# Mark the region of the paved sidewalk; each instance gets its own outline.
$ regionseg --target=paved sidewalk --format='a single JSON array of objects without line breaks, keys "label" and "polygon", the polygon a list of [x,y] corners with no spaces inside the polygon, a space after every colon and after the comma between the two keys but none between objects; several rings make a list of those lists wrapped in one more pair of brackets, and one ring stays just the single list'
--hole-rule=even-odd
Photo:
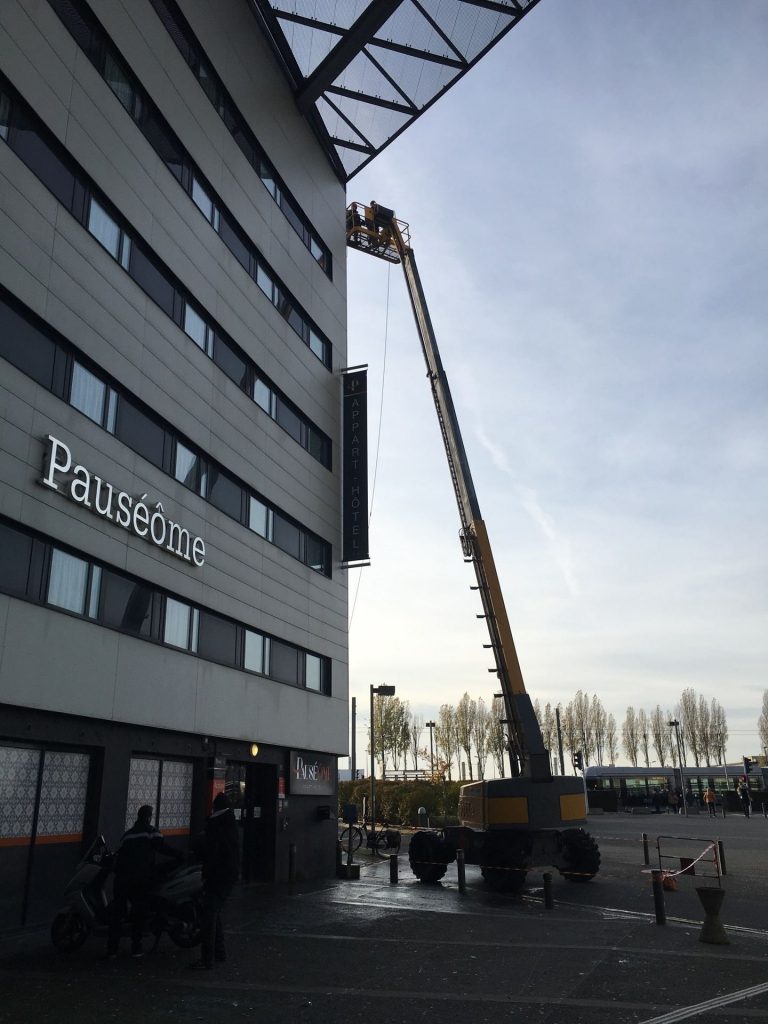
[{"label": "paved sidewalk", "polygon": [[[462,1024],[509,1021],[581,1024],[639,1024],[768,982],[768,943],[764,934],[733,932],[730,946],[707,946],[698,941],[699,924],[658,926],[646,915],[602,908],[598,897],[611,887],[574,886],[555,879],[556,908],[548,912],[535,885],[516,897],[493,894],[483,886],[475,869],[467,869],[467,892],[459,893],[453,875],[441,886],[424,886],[412,879],[402,858],[399,884],[390,885],[388,862],[363,860],[360,881],[239,888],[227,910],[229,962],[208,973],[185,970],[195,953],[174,949],[166,939],[158,954],[135,963],[126,954],[114,963],[102,963],[103,941],[94,939],[69,958],[55,952],[43,931],[0,940],[0,1022],[53,1024],[155,1021],[276,1024],[336,1024],[340,1021],[377,1019],[391,1024],[461,1020]],[[768,991],[690,1015],[673,1017],[706,1024],[768,1020]]]}]

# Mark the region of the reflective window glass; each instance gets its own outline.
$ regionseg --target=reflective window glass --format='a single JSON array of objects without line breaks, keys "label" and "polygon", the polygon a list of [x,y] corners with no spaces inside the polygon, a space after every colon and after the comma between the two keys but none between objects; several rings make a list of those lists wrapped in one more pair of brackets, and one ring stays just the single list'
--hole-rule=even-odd
[{"label": "reflective window glass", "polygon": [[84,614],[88,568],[88,562],[54,548],[52,553],[50,575],[47,599],[49,604],[80,614]]},{"label": "reflective window glass", "polygon": [[191,640],[192,608],[188,605],[167,596],[165,603],[165,617],[163,635],[164,642],[178,648],[191,649]]},{"label": "reflective window glass", "polygon": [[212,343],[212,333],[206,322],[195,310],[189,303],[185,304],[184,319],[184,328],[185,332],[206,354],[211,355]]},{"label": "reflective window glass", "polygon": [[141,104],[139,96],[124,69],[113,56],[111,52],[107,52],[105,59],[104,78],[115,95],[129,114],[136,119],[140,116]]},{"label": "reflective window glass", "polygon": [[245,669],[262,674],[266,674],[265,655],[265,638],[261,634],[245,629],[245,641],[244,664]]},{"label": "reflective window glass", "polygon": [[118,225],[96,200],[91,197],[88,221],[88,230],[92,235],[116,260],[120,257],[120,229]]},{"label": "reflective window glass", "polygon": [[194,491],[198,492],[200,488],[199,469],[199,456],[187,448],[182,443],[177,441],[176,446],[174,475],[176,479]]},{"label": "reflective window glass", "polygon": [[7,140],[10,123],[10,112],[11,108],[10,99],[7,94],[0,92],[0,138]]},{"label": "reflective window glass", "polygon": [[327,546],[325,542],[310,534],[306,534],[306,564],[318,571],[325,571],[327,567]]},{"label": "reflective window glass", "polygon": [[267,539],[270,539],[270,531],[271,511],[260,501],[256,497],[250,496],[249,525],[250,529]]},{"label": "reflective window glass", "polygon": [[79,363],[74,362],[70,395],[70,404],[82,412],[96,423],[102,425],[104,414],[104,407],[107,385]]},{"label": "reflective window glass", "polygon": [[3,592],[22,596],[26,595],[32,549],[32,539],[27,535],[0,522],[0,564],[2,568],[0,575],[0,588]]},{"label": "reflective window glass", "polygon": [[214,206],[213,202],[207,192],[195,177],[192,181],[192,198],[207,220],[213,221]]},{"label": "reflective window glass", "polygon": [[305,656],[305,682],[306,688],[318,692],[322,692],[323,686],[323,666],[322,659],[318,656],[307,653]]},{"label": "reflective window glass", "polygon": [[274,300],[274,286],[271,276],[265,271],[261,265],[258,265],[257,270],[257,275],[256,280],[258,285],[272,303]]},{"label": "reflective window glass", "polygon": [[273,523],[273,543],[278,547],[295,558],[300,559],[301,555],[301,533],[297,527],[283,518],[279,515],[275,515]]},{"label": "reflective window glass", "polygon": [[254,385],[254,400],[269,416],[274,416],[273,407],[273,394],[270,388],[261,380],[257,378]]},{"label": "reflective window glass", "polygon": [[237,662],[237,637],[239,627],[235,622],[205,611],[200,612],[200,626],[198,652],[201,656],[207,659],[234,666]]},{"label": "reflective window glass", "polygon": [[150,635],[153,592],[151,587],[109,570],[105,569],[102,574],[100,619],[103,624],[124,632],[147,637]]},{"label": "reflective window glass", "polygon": [[326,347],[324,342],[310,326],[309,331],[309,346],[311,350],[317,357],[323,361],[325,361],[325,355]]},{"label": "reflective window glass", "polygon": [[241,486],[227,474],[209,464],[208,481],[208,498],[210,502],[222,511],[237,521],[241,521],[242,513],[242,498],[243,490]]},{"label": "reflective window glass", "polygon": [[278,641],[272,641],[270,659],[270,675],[277,680],[294,684],[298,684],[298,650]]}]

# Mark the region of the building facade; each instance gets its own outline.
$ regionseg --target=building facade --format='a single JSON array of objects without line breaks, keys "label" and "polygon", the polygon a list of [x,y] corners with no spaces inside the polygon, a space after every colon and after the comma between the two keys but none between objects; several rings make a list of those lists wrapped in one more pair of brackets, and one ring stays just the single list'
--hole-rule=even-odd
[{"label": "building facade", "polygon": [[335,855],[336,757],[347,750],[347,580],[340,562],[339,375],[346,359],[344,186],[301,113],[247,3],[182,0],[8,0],[0,6],[0,847],[0,919],[6,927],[45,919],[88,841],[101,831],[114,844],[143,802],[154,805],[159,826],[183,844],[202,824],[213,792],[227,789],[240,822],[245,881],[331,874]]}]

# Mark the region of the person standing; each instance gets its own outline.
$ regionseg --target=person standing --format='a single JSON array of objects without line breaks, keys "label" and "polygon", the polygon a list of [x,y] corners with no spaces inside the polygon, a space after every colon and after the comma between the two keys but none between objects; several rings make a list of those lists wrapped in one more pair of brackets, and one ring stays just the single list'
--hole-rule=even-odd
[{"label": "person standing", "polygon": [[708,808],[710,818],[716,816],[716,795],[714,790],[710,785],[704,792],[703,798],[704,802]]},{"label": "person standing", "polygon": [[211,813],[206,822],[202,857],[203,897],[202,920],[202,954],[200,960],[190,965],[193,970],[211,970],[215,961],[222,962],[226,960],[226,952],[222,919],[222,910],[238,877],[239,869],[239,849],[237,823],[226,795],[220,792],[214,799]]},{"label": "person standing", "polygon": [[750,816],[751,804],[751,796],[747,781],[742,781],[739,785],[738,790],[738,794],[741,801],[744,814],[748,820]]},{"label": "person standing", "polygon": [[123,922],[130,906],[131,934],[131,953],[134,958],[143,957],[142,942],[143,927],[148,911],[149,895],[154,879],[155,856],[161,854],[179,860],[183,859],[182,853],[166,843],[160,830],[152,825],[153,809],[152,805],[144,805],[139,808],[136,821],[132,827],[124,833],[116,856],[113,898],[110,911],[107,953],[109,959],[115,958],[118,952]]}]

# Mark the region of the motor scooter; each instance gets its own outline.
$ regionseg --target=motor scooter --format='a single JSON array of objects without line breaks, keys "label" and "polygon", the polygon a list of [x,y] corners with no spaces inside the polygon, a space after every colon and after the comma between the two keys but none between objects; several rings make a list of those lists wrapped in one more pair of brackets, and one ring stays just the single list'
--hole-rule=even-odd
[{"label": "motor scooter", "polygon": [[[82,946],[93,933],[108,933],[112,903],[107,895],[108,881],[114,867],[115,855],[109,849],[102,834],[89,847],[64,891],[66,901],[56,914],[51,925],[51,940],[60,952],[70,952]],[[149,907],[145,928],[154,937],[156,949],[163,931],[181,948],[191,948],[201,942],[202,873],[200,864],[189,863],[165,869],[150,890]],[[130,932],[130,924],[126,921],[122,924],[126,935]]]}]

